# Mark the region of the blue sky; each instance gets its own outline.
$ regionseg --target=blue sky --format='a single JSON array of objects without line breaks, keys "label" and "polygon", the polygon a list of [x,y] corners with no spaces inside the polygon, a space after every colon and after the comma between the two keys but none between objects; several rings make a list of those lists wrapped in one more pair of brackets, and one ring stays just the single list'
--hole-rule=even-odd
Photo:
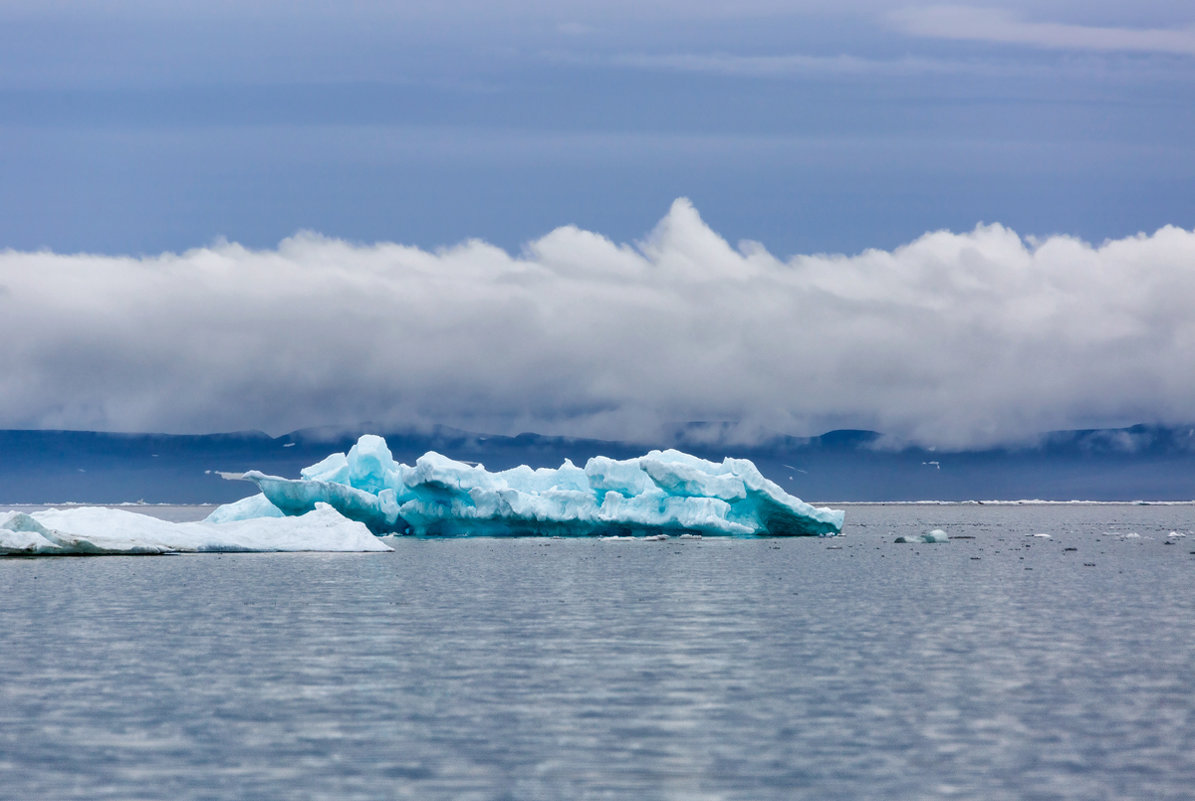
[{"label": "blue sky", "polygon": [[[1,425],[197,431],[381,420],[446,422],[498,431],[532,429],[611,436],[648,431],[655,420],[738,419],[800,435],[850,425],[951,445],[1022,439],[1047,428],[1195,420],[1189,325],[1191,229],[1195,221],[1195,13],[1174,2],[995,2],[972,6],[861,0],[794,2],[479,2],[329,4],[309,2],[6,2],[0,3],[0,245]],[[351,335],[369,282],[394,311],[367,309],[369,332]],[[650,344],[611,334],[631,326],[657,332]],[[441,280],[434,270],[457,270],[469,280]],[[294,287],[271,294],[266,277]]]},{"label": "blue sky", "polygon": [[895,246],[939,227],[965,231],[980,221],[1004,223],[1025,234],[1069,233],[1100,240],[1195,218],[1195,153],[1188,145],[1195,126],[1195,16],[1174,3],[1004,3],[985,9],[925,7],[903,2],[755,2],[724,11],[709,3],[481,3],[394,4],[131,2],[9,3],[0,8],[0,245],[141,253],[204,245],[218,236],[266,247],[302,228],[356,240],[393,240],[431,247],[479,236],[509,249],[569,222],[624,240],[642,235],[677,196],[688,196],[725,237],[758,239],[782,254]]}]

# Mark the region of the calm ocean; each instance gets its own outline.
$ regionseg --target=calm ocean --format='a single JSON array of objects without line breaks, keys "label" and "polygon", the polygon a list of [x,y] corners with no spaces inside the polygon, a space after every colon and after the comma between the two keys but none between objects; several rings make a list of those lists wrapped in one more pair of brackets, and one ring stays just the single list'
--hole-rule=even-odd
[{"label": "calm ocean", "polygon": [[[1190,799],[1195,796],[1195,509],[1191,505],[849,505],[842,539],[617,541],[468,539],[400,542],[395,554],[248,554],[0,560],[3,626],[0,640],[0,799],[639,799],[986,799]],[[893,538],[940,526],[956,539],[941,545],[896,545]]]}]

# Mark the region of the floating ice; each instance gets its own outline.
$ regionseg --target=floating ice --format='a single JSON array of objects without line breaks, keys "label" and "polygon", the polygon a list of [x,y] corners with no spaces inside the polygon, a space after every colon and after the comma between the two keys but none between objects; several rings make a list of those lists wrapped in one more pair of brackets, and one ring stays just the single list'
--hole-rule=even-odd
[{"label": "floating ice", "polygon": [[[242,499],[219,507],[206,517],[206,522],[213,523],[221,523],[260,518],[277,517],[284,517],[283,513],[263,496],[259,494]],[[241,474],[234,474],[238,479]]]},{"label": "floating ice", "polygon": [[495,473],[429,451],[412,466],[396,463],[383,438],[365,434],[347,454],[335,454],[301,471],[301,479],[293,480],[250,471],[243,477],[257,484],[263,495],[216,509],[208,520],[248,519],[275,509],[286,515],[303,515],[321,501],[380,535],[397,533],[424,536],[574,536],[607,535],[640,536],[689,533],[735,536],[772,535],[835,535],[841,532],[844,512],[807,505],[764,477],[749,460],[728,458],[717,464],[673,450],[653,451],[642,457],[621,461],[599,456],[589,459],[583,469],[566,460],[558,469],[533,469],[525,465]]},{"label": "floating ice", "polygon": [[950,541],[948,535],[941,529],[935,529],[924,532],[919,535],[912,535],[900,536],[895,539],[894,543],[938,543]]},{"label": "floating ice", "polygon": [[364,525],[347,519],[325,504],[297,518],[262,517],[219,523],[207,521],[175,523],[120,509],[88,507],[48,510],[30,513],[14,512],[0,513],[0,555],[60,555],[153,554],[174,552],[336,551],[388,551],[392,549],[372,535]]}]

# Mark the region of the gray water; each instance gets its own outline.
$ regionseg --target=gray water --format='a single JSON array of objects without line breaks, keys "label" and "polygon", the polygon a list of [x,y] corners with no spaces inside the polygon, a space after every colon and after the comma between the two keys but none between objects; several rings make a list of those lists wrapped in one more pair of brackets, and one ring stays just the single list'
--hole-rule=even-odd
[{"label": "gray water", "polygon": [[[842,540],[496,540],[402,541],[395,554],[246,554],[1,560],[0,798],[19,799],[1188,799],[1195,795],[1195,537],[1168,538],[1195,530],[1194,506],[851,506]],[[936,525],[958,538],[942,545],[896,545],[893,539]]]}]

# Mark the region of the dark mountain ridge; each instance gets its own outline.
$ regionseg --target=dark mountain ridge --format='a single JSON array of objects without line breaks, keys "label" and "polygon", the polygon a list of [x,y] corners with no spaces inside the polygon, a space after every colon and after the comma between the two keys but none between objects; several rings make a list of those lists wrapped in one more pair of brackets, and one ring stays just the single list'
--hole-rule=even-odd
[{"label": "dark mountain ridge", "polygon": [[945,452],[900,443],[873,431],[841,430],[806,438],[771,434],[749,444],[734,444],[719,424],[695,423],[677,425],[657,442],[623,442],[526,434],[515,436],[484,435],[443,426],[397,429],[369,425],[302,429],[276,438],[257,431],[197,435],[140,434],[50,430],[0,430],[0,503],[122,502],[179,503],[227,502],[251,493],[250,485],[220,479],[219,471],[242,472],[250,468],[288,477],[335,451],[347,451],[362,432],[383,434],[398,460],[410,463],[429,449],[496,470],[522,464],[557,467],[566,457],[580,464],[594,454],[628,459],[654,447],[675,447],[715,461],[727,456],[748,458],[785,489],[809,501],[1020,500],[1195,500],[1195,428],[1139,425],[1126,428],[1048,432],[1032,445]]}]

